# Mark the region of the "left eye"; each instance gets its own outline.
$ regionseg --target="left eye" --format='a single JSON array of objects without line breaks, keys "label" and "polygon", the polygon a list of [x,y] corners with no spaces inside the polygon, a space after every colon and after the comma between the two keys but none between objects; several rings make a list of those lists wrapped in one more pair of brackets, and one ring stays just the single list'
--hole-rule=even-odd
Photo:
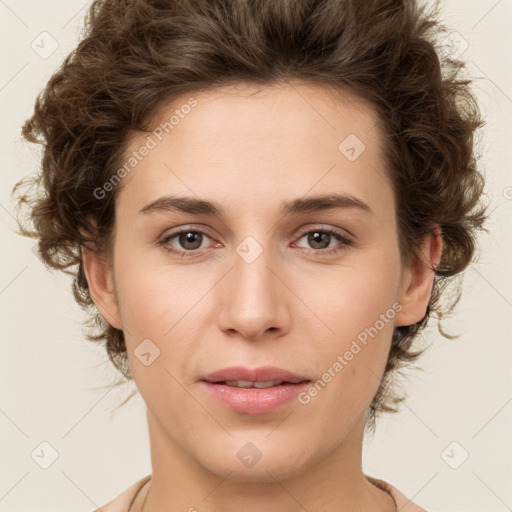
[{"label": "left eye", "polygon": [[[350,245],[350,241],[341,234],[334,230],[328,229],[319,229],[315,230],[309,231],[301,235],[301,239],[307,236],[307,243],[312,247],[320,250],[331,249],[333,246],[329,247],[329,242],[334,240],[338,240],[338,242],[342,242],[346,245]],[[328,252],[333,252],[329,250]]]}]

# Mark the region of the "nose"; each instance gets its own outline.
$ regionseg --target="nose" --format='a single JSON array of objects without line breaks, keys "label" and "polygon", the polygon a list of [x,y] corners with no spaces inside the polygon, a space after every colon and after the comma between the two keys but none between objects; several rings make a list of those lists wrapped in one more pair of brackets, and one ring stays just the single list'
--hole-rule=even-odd
[{"label": "nose", "polygon": [[290,315],[286,301],[290,293],[283,283],[284,279],[279,274],[279,266],[269,251],[264,250],[254,261],[235,252],[233,258],[233,267],[218,289],[217,306],[220,310],[218,316],[219,328],[233,336],[235,332],[245,339],[254,341],[270,337],[275,338],[283,334],[289,327]]}]

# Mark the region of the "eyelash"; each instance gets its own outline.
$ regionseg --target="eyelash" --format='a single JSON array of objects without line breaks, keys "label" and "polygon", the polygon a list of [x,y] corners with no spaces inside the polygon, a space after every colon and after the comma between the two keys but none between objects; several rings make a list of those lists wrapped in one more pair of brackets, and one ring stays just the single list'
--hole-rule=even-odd
[{"label": "eyelash", "polygon": [[[345,248],[317,249],[319,250],[310,249],[306,251],[318,254],[322,256],[332,255],[340,252],[353,245],[353,241],[344,236],[343,234],[332,228],[323,228],[321,229],[314,229],[302,232],[299,237],[299,239],[303,238],[306,235],[317,232],[330,235],[337,239],[344,244]],[[179,250],[174,248],[171,249],[169,245],[170,240],[184,233],[197,233],[205,235],[211,238],[206,232],[195,229],[182,229],[168,235],[158,243],[166,252],[177,255],[181,257],[192,257],[197,256],[203,249],[197,249],[186,251]]]}]

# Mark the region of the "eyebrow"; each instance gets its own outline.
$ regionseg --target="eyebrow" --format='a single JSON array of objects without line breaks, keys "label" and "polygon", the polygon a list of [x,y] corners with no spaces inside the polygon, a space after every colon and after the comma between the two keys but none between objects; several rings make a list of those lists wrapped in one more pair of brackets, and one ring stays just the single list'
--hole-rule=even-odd
[{"label": "eyebrow", "polygon": [[[290,214],[338,209],[344,210],[355,209],[374,215],[375,213],[370,206],[358,198],[349,194],[344,195],[336,194],[322,195],[312,196],[308,198],[299,198],[292,201],[285,201],[281,204],[280,213],[284,216]],[[226,219],[226,213],[222,206],[215,202],[199,199],[192,197],[179,197],[165,195],[145,205],[139,212],[139,214],[148,214],[158,212],[180,212],[192,214],[201,214],[218,218],[224,220]]]}]

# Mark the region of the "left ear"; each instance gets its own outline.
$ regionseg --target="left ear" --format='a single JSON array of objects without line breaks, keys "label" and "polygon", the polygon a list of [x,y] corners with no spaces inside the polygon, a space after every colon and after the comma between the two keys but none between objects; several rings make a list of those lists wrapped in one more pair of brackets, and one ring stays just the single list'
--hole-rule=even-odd
[{"label": "left ear", "polygon": [[420,257],[415,260],[413,264],[404,269],[402,277],[402,282],[400,295],[398,301],[402,306],[402,308],[395,317],[395,326],[402,326],[411,325],[420,321],[425,317],[430,299],[435,275],[434,270],[438,265],[440,261],[442,252],[442,244],[441,227],[438,225],[426,235],[423,241],[420,252]]}]

